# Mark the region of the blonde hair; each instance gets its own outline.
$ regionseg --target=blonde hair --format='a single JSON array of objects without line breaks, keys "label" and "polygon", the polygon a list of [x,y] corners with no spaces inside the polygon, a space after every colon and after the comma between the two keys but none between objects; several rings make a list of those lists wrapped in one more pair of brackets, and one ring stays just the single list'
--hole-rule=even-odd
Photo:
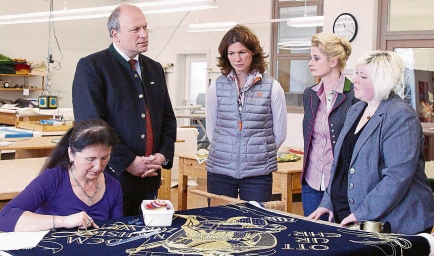
[{"label": "blonde hair", "polygon": [[384,100],[388,98],[391,92],[394,91],[399,92],[403,84],[403,64],[402,60],[398,54],[394,52],[388,51],[383,51],[378,50],[374,51],[370,51],[364,54],[357,62],[356,66],[363,65],[368,66],[370,70],[370,74],[374,89],[374,98]]},{"label": "blonde hair", "polygon": [[338,63],[338,68],[342,71],[346,67],[346,63],[352,51],[352,47],[349,41],[342,37],[338,37],[336,34],[323,32],[314,35],[311,39],[311,47],[318,47],[323,54],[329,58],[337,57]]}]

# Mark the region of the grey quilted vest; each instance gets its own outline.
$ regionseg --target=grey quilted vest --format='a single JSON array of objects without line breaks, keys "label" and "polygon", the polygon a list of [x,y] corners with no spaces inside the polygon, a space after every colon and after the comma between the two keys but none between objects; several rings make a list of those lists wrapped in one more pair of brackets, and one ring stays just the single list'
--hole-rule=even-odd
[{"label": "grey quilted vest", "polygon": [[225,76],[218,77],[216,81],[217,105],[217,119],[206,167],[207,171],[214,173],[226,175],[239,179],[255,176],[266,175],[277,170],[276,153],[276,147],[273,129],[273,125],[271,103],[271,96],[272,86],[274,78],[264,73],[262,79],[249,87],[244,93],[244,100],[243,109],[240,117],[237,101],[238,96],[235,82]]}]

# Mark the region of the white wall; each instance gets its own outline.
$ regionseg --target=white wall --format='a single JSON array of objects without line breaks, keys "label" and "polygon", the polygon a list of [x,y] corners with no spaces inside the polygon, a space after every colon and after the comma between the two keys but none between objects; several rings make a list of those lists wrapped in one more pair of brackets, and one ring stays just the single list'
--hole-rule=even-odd
[{"label": "white wall", "polygon": [[[270,53],[270,24],[264,23],[250,24],[250,22],[271,19],[272,0],[216,0],[219,8],[209,10],[185,12],[181,13],[146,15],[148,23],[151,29],[149,49],[146,55],[162,63],[176,63],[176,55],[182,53],[207,53],[210,65],[213,71],[209,75],[211,79],[215,79],[219,74],[219,70],[215,65],[218,45],[225,32],[187,33],[187,26],[199,20],[204,23],[210,22],[229,21],[243,22],[253,29],[259,38],[266,52]],[[64,107],[71,107],[71,87],[76,64],[80,58],[97,51],[107,48],[111,42],[106,27],[107,18],[87,20],[54,22],[54,28],[63,58],[60,70],[53,70],[52,78],[54,91],[61,90],[59,106]],[[324,31],[331,32],[334,20],[340,13],[349,12],[356,17],[359,27],[359,32],[352,44],[353,52],[348,62],[348,68],[353,69],[357,58],[367,51],[375,48],[376,36],[377,0],[324,0],[325,23]],[[13,58],[25,58],[29,60],[46,60],[48,52],[48,25],[44,23],[0,26],[0,34],[2,38],[0,53]],[[49,0],[0,0],[0,15],[29,12],[49,11]],[[288,135],[284,145],[292,147],[303,147],[302,128],[301,130],[302,114],[288,114]],[[67,8],[78,8],[105,5],[114,5],[124,1],[112,0],[75,0],[67,2]],[[176,95],[177,77],[177,66],[168,69],[167,81],[172,99]],[[50,50],[56,61],[61,61],[61,55],[52,32]],[[2,91],[0,97],[15,99],[20,96],[16,93],[6,93]],[[63,8],[64,1],[54,1],[54,10]],[[169,40],[179,23],[179,27],[167,45]],[[41,92],[33,92],[30,96],[35,97]]]},{"label": "white wall", "polygon": [[324,0],[324,14],[325,18],[324,27],[324,32],[333,32],[333,23],[337,16],[342,13],[350,13],[356,18],[358,25],[358,32],[356,37],[352,43],[351,42],[353,51],[347,63],[347,69],[354,69],[354,66],[358,58],[367,51],[375,49],[377,37],[377,16],[378,0]]}]

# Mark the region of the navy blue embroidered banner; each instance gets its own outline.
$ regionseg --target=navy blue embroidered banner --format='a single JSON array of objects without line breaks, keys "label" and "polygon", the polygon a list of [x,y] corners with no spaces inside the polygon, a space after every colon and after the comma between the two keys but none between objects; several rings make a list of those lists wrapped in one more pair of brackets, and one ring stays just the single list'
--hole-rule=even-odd
[{"label": "navy blue embroidered banner", "polygon": [[[201,255],[307,255],[311,256],[340,255],[362,256],[389,255],[429,255],[430,247],[428,241],[420,236],[404,236],[389,234],[380,234],[346,229],[310,221],[286,215],[280,214],[247,203],[232,205],[194,209],[176,212],[173,219],[172,226],[161,228],[162,232],[146,238],[143,237],[133,241],[125,240],[141,235],[133,232],[158,229],[144,226],[140,217],[139,222],[130,216],[118,220],[96,221],[100,228],[91,230],[89,234],[80,233],[76,230],[63,229],[48,233],[36,248],[30,250],[8,251],[13,255],[167,255],[184,255],[188,254]],[[112,245],[120,242],[126,242],[116,245]]]}]

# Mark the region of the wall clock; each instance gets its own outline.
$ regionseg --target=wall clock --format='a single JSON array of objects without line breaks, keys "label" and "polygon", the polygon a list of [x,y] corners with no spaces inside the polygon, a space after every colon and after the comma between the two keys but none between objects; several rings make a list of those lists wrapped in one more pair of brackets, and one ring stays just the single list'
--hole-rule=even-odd
[{"label": "wall clock", "polygon": [[343,13],[338,16],[334,22],[333,27],[333,33],[334,33],[339,36],[346,38],[351,42],[353,41],[356,36],[358,31],[358,27],[357,22],[354,16],[348,13]]}]

